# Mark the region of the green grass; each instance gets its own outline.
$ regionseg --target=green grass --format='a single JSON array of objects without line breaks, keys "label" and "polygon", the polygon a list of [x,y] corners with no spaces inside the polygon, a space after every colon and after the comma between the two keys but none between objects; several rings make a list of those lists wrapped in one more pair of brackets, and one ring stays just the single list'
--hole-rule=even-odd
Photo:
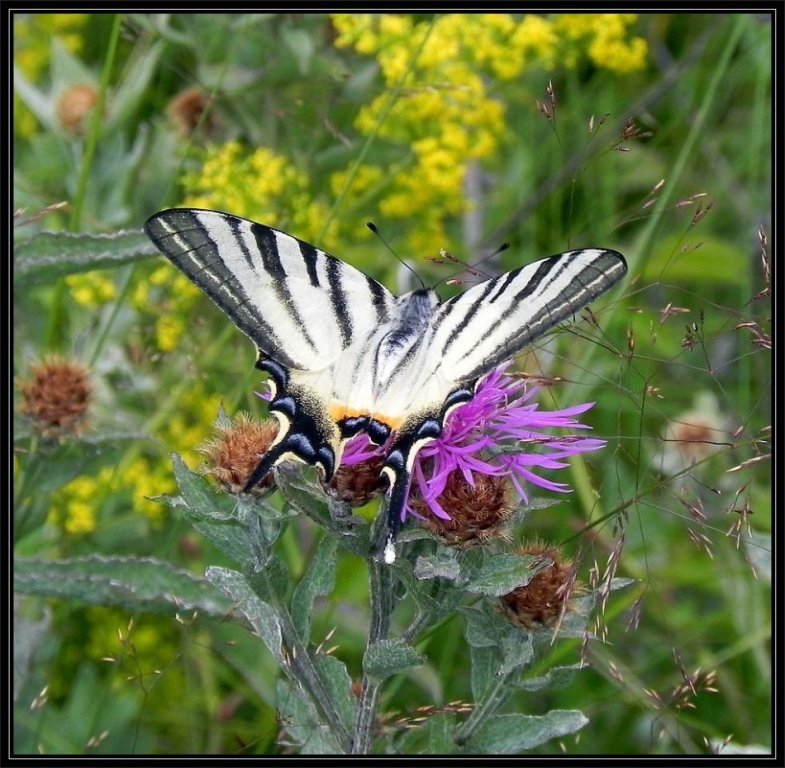
[{"label": "green grass", "polygon": [[[557,33],[550,49],[532,44],[514,77],[499,74],[523,49],[501,33],[484,39],[478,19],[416,17],[421,36],[388,29],[373,55],[335,45],[339,30],[323,15],[16,16],[15,204],[33,221],[17,226],[17,257],[40,258],[34,235],[43,230],[99,234],[139,228],[154,211],[181,203],[221,208],[292,232],[372,274],[398,293],[406,289],[398,262],[364,227],[372,219],[392,246],[431,285],[449,274],[428,260],[442,248],[471,264],[510,241],[496,268],[505,269],[573,247],[601,245],[624,252],[631,268],[622,286],[592,307],[596,325],[583,315],[520,359],[520,370],[560,381],[541,390],[543,408],[595,401],[585,420],[608,447],[575,461],[563,478],[576,492],[528,515],[516,539],[544,538],[577,559],[584,584],[615,574],[636,582],[613,594],[589,624],[598,640],[556,642],[535,673],[584,659],[592,664],[559,689],[516,693],[505,711],[534,715],[579,708],[592,723],[577,734],[536,748],[546,754],[704,754],[723,742],[767,751],[771,745],[770,572],[770,308],[759,233],[770,229],[771,26],[762,15],[642,15],[618,39],[644,38],[648,45],[644,68],[612,68],[591,53],[591,38]],[[52,561],[96,555],[154,557],[202,577],[207,567],[231,562],[174,510],[144,498],[176,493],[169,453],[180,453],[196,468],[221,403],[227,412],[263,413],[252,348],[202,296],[193,295],[140,238],[106,246],[84,238],[52,245],[59,272],[39,266],[15,285],[15,376],[29,379],[31,365],[53,351],[88,365],[94,389],[88,425],[81,434],[49,442],[19,412],[15,428],[15,555]],[[282,753],[298,710],[275,698],[279,669],[257,638],[229,616],[156,613],[95,604],[87,591],[78,600],[24,595],[15,623],[29,655],[20,678],[15,716],[15,749],[20,753]],[[411,714],[420,706],[472,699],[462,615],[454,615],[416,643],[427,664],[390,679],[382,689],[381,712]],[[335,589],[315,603],[313,637],[324,638],[357,681],[368,628],[368,577],[363,561],[344,551],[338,557]],[[276,552],[296,579],[306,572],[321,534],[311,520],[298,520],[279,540]],[[694,467],[680,458],[665,431],[696,422],[698,409],[716,431],[697,435]],[[69,87],[93,87],[96,107],[75,129],[62,119]],[[77,500],[78,477],[92,530],[69,531]],[[397,749],[424,749],[412,731],[392,738]],[[171,104],[187,88],[201,111]],[[392,622],[395,631],[413,608],[405,603]],[[439,150],[465,140],[440,163]]]}]

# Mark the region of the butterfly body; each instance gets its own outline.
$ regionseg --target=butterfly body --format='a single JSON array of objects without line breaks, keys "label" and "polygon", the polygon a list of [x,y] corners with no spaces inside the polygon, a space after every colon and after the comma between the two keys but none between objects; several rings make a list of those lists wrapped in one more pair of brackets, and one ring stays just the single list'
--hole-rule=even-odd
[{"label": "butterfly body", "polygon": [[281,425],[275,441],[245,486],[254,487],[278,462],[296,459],[318,467],[328,480],[337,471],[345,441],[362,431],[377,445],[388,444],[383,473],[390,481],[389,533],[384,555],[388,563],[394,560],[394,537],[399,526],[414,459],[421,446],[438,437],[451,410],[470,399],[481,377],[616,283],[627,270],[623,256],[606,249],[577,250],[544,259],[479,284],[442,304],[434,290],[419,289],[398,298],[376,281],[326,253],[283,232],[224,213],[194,209],[173,209],[151,216],[144,228],[159,250],[212,299],[257,346],[257,367],[271,375],[271,410]]}]

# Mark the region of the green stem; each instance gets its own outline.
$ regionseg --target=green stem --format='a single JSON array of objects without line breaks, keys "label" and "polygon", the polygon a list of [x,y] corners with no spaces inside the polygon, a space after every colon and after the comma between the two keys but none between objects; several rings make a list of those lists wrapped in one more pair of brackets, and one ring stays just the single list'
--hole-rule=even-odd
[{"label": "green stem", "polygon": [[328,726],[340,745],[343,753],[347,753],[351,742],[351,737],[332,702],[332,696],[323,685],[319,674],[314,666],[308,650],[299,637],[284,600],[278,592],[266,569],[261,569],[250,582],[252,586],[256,578],[261,582],[260,589],[255,589],[260,598],[270,601],[276,609],[281,621],[281,635],[283,646],[290,650],[287,664],[282,665],[283,670],[294,685],[305,693],[313,704],[321,720]]},{"label": "green stem", "polygon": [[[369,558],[370,600],[371,620],[367,648],[385,638],[389,630],[390,619],[394,605],[393,592],[396,579],[390,566],[376,559],[375,554],[381,551],[387,531],[386,514],[378,514],[372,537],[372,553]],[[368,754],[372,744],[374,726],[382,681],[364,674],[362,680],[362,685],[354,737],[351,750],[352,754]]]},{"label": "green stem", "polygon": [[81,225],[82,211],[100,134],[101,126],[103,121],[106,98],[115,61],[122,21],[122,14],[116,14],[114,17],[99,87],[96,105],[91,116],[86,144],[71,213],[70,224],[70,231],[78,231]]},{"label": "green stem", "polygon": [[454,740],[456,744],[461,745],[465,744],[483,722],[487,721],[506,699],[509,693],[507,682],[509,678],[517,668],[504,674],[497,674],[492,683],[483,694],[469,717],[455,731]]}]

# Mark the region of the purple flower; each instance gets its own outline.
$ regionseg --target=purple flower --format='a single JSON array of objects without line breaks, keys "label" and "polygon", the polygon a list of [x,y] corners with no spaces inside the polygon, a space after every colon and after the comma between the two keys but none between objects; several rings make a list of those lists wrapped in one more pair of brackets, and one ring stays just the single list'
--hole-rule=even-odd
[{"label": "purple flower", "polygon": [[[551,435],[546,430],[559,429],[586,430],[588,426],[577,421],[576,417],[590,409],[593,402],[551,411],[542,411],[534,400],[539,387],[528,388],[525,382],[506,374],[507,363],[488,374],[479,384],[472,400],[456,408],[447,419],[440,437],[424,446],[415,459],[411,484],[435,516],[448,521],[452,517],[440,505],[439,499],[453,474],[460,473],[469,486],[475,486],[475,473],[508,479],[523,500],[528,501],[526,486],[530,484],[555,492],[570,492],[569,485],[540,476],[539,471],[565,468],[569,457],[604,447],[606,441],[574,435]],[[373,446],[365,436],[358,436],[346,446],[341,463],[347,467],[385,454],[385,447]],[[420,517],[406,501],[404,516],[411,514]]]}]

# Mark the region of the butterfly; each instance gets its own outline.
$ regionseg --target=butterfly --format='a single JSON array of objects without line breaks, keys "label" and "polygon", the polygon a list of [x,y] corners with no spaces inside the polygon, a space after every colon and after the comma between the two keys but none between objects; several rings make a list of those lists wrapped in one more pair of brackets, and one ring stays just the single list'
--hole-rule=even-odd
[{"label": "butterfly", "polygon": [[388,564],[395,561],[395,537],[400,526],[415,456],[425,444],[439,437],[450,411],[470,400],[481,377],[616,284],[628,270],[624,257],[616,251],[597,248],[573,250],[526,265],[476,285],[442,303],[434,290],[422,288],[398,297],[354,267],[282,231],[222,212],[187,208],[161,211],[145,222],[145,231],[157,248],[217,305],[257,347],[256,367],[270,376],[270,410],[279,422],[278,435],[247,481],[246,492],[259,483],[279,462],[297,460],[316,466],[328,481],[339,466],[345,442],[363,431],[374,445],[388,445],[382,471],[389,483],[387,528],[383,557]]}]

